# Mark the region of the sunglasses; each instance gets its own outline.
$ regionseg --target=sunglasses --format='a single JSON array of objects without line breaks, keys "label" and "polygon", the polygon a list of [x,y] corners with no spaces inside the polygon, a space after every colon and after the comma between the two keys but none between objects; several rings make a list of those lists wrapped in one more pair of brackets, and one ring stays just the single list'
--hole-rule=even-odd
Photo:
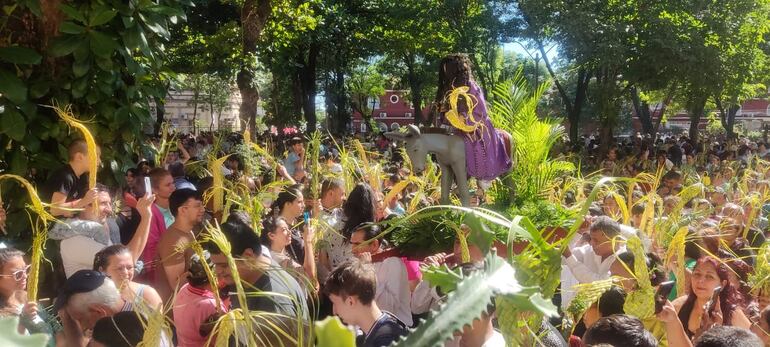
[{"label": "sunglasses", "polygon": [[23,269],[15,271],[9,275],[0,275],[0,277],[12,277],[15,281],[19,282],[21,281],[28,275],[31,265],[28,265]]}]

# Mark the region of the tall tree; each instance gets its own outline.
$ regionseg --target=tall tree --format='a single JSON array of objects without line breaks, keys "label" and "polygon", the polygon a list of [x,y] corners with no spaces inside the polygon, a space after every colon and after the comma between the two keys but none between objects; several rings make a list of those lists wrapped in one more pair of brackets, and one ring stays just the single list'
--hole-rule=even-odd
[{"label": "tall tree", "polygon": [[[371,100],[385,94],[385,77],[377,70],[375,66],[365,63],[366,65],[362,64],[355,68],[347,82],[347,87],[351,97],[351,105],[353,110],[361,114],[365,124],[371,128],[372,107],[369,105]],[[369,130],[374,131],[374,129]]]},{"label": "tall tree", "polygon": [[259,99],[259,92],[255,84],[257,45],[263,29],[271,13],[273,4],[271,0],[244,0],[241,9],[241,24],[242,46],[240,68],[237,74],[236,81],[241,94],[242,102],[239,113],[243,131],[247,125],[251,134],[255,134],[256,130],[255,125]]}]

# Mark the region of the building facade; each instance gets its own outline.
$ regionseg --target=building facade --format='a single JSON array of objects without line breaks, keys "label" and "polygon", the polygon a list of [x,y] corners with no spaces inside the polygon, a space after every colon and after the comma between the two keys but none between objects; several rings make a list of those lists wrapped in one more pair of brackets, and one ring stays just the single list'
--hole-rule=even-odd
[{"label": "building facade", "polygon": [[[192,90],[171,90],[166,100],[165,107],[165,120],[170,123],[170,128],[180,133],[189,133],[221,129],[226,130],[231,130],[240,129],[239,109],[241,104],[241,97],[237,88],[231,88],[230,95],[227,105],[221,110],[211,110],[208,104],[203,101],[199,101],[196,106],[194,99],[194,94]],[[151,102],[151,116],[156,117],[157,108],[155,104]],[[260,106],[257,111],[257,117],[264,116],[264,110]],[[204,99],[203,95],[198,98]]]},{"label": "building facade", "polygon": [[[371,102],[368,106],[372,109],[371,115],[374,122],[381,131],[397,130],[402,126],[409,124],[414,124],[415,120],[414,115],[414,109],[412,103],[404,97],[407,92],[399,90],[386,90],[385,93],[377,98],[372,98]],[[370,130],[364,122],[362,115],[358,112],[354,111],[352,117],[352,129],[354,133],[365,133]],[[430,111],[430,107],[425,107],[421,113],[426,116]]]}]

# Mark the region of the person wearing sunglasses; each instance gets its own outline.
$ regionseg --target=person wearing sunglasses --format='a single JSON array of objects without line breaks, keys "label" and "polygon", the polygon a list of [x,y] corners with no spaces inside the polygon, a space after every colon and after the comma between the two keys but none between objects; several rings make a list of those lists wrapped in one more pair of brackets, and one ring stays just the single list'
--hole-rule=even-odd
[{"label": "person wearing sunglasses", "polygon": [[38,302],[28,302],[26,288],[30,265],[26,264],[23,252],[13,248],[0,248],[0,318],[7,317],[20,317],[20,323],[18,328],[19,334],[32,333],[42,333],[50,335],[49,346],[56,346],[53,334],[55,329],[50,326],[50,317],[44,309],[38,307]]}]

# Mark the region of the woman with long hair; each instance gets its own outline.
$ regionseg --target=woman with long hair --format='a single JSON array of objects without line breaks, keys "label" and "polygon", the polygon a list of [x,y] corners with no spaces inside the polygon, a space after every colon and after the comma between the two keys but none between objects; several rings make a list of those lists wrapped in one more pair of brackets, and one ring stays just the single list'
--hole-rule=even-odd
[{"label": "woman with long hair", "polygon": [[[505,134],[497,131],[493,126],[487,114],[487,107],[483,92],[473,78],[471,62],[467,54],[451,54],[443,58],[439,66],[438,88],[434,105],[438,107],[439,117],[445,122],[452,126],[456,133],[463,136],[465,143],[467,174],[481,180],[491,180],[510,170],[512,163],[511,155],[506,149]],[[449,96],[455,89],[467,86],[467,96],[458,97],[456,114],[450,113],[451,102]]]},{"label": "woman with long hair", "polygon": [[121,244],[106,247],[97,253],[94,258],[94,263],[93,270],[101,272],[114,281],[120,291],[124,304],[122,311],[132,311],[138,305],[147,305],[149,308],[156,309],[160,308],[163,303],[157,291],[148,285],[133,282],[135,271],[135,262],[128,248]]},{"label": "woman with long hair", "polygon": [[358,183],[351,191],[343,206],[343,210],[345,221],[343,228],[343,234],[346,240],[349,240],[356,227],[364,223],[370,223],[375,222],[377,211],[377,198],[376,194],[368,184],[364,183]]},{"label": "woman with long hair", "polygon": [[[677,310],[679,318],[688,336],[692,338],[696,333],[704,331],[701,327],[703,318],[710,317],[711,322],[720,320],[719,316],[721,315],[721,325],[734,326],[749,329],[752,324],[742,311],[739,304],[739,296],[736,288],[730,284],[728,272],[729,267],[719,260],[709,256],[704,256],[697,261],[691,277],[691,289],[690,293],[677,299],[673,303]],[[704,308],[710,301],[717,286],[721,286],[721,291],[714,305],[713,313],[707,313]],[[711,327],[703,326],[706,330]]]},{"label": "woman with long hair", "polygon": [[[310,283],[310,287],[317,287],[318,285],[313,245],[314,232],[312,227],[304,224],[302,237],[305,242],[305,260],[301,263],[290,254],[287,250],[292,241],[291,232],[287,222],[281,217],[268,217],[263,222],[263,228],[260,236],[262,244],[266,246],[270,249],[271,257],[279,264],[296,277],[299,283]],[[300,275],[304,272],[304,276]]]},{"label": "woman with long hair", "polygon": [[291,231],[291,242],[290,246],[287,250],[298,263],[304,263],[305,253],[305,244],[299,231],[294,226],[298,223],[298,219],[303,213],[305,208],[304,197],[302,193],[301,185],[294,185],[286,188],[280,192],[272,204],[270,216],[274,218],[281,217],[287,224]]}]

